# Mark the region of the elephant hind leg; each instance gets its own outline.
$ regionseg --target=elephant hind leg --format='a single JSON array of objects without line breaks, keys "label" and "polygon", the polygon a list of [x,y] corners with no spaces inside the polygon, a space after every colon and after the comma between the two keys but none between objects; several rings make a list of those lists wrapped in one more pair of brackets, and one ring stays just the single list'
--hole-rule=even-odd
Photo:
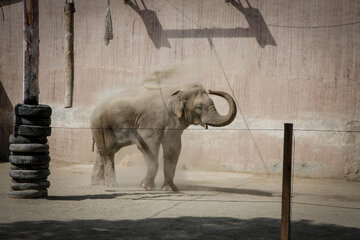
[{"label": "elephant hind leg", "polygon": [[92,185],[105,185],[104,166],[104,157],[100,155],[99,151],[98,150],[96,146],[95,151],[96,153],[95,162],[92,173],[91,182]]},{"label": "elephant hind leg", "polygon": [[92,185],[105,185],[109,187],[113,187],[118,185],[116,181],[115,171],[114,158],[114,153],[102,152],[100,154],[100,152],[96,146],[95,151],[96,153],[95,162],[92,173],[91,182]]},{"label": "elephant hind leg", "polygon": [[116,179],[115,170],[114,157],[114,153],[110,153],[105,155],[104,167],[105,185],[108,187],[114,187],[118,186]]}]

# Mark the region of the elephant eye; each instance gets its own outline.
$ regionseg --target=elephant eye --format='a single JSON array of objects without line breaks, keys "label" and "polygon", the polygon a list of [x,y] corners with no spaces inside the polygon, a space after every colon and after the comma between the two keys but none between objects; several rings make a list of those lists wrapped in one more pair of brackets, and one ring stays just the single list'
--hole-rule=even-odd
[{"label": "elephant eye", "polygon": [[202,110],[202,105],[200,104],[196,106],[196,110]]}]

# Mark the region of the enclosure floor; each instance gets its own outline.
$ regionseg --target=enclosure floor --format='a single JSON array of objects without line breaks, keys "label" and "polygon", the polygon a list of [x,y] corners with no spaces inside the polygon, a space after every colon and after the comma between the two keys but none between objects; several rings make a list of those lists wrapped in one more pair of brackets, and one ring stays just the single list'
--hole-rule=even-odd
[{"label": "enclosure floor", "polygon": [[[0,239],[38,239],[42,238],[53,239],[280,239],[281,193],[281,177],[233,173],[192,171],[179,169],[175,180],[181,191],[177,193],[158,191],[147,192],[138,186],[146,169],[141,166],[116,166],[118,187],[95,187],[90,185],[91,165],[62,164],[54,162],[51,166],[49,197],[45,199],[9,199],[7,195],[10,185],[9,168],[8,163],[0,163]],[[294,193],[292,211],[292,235],[294,239],[360,239],[360,183],[340,180],[306,179],[294,178]],[[161,185],[162,176],[160,168],[156,183],[158,189]]]}]

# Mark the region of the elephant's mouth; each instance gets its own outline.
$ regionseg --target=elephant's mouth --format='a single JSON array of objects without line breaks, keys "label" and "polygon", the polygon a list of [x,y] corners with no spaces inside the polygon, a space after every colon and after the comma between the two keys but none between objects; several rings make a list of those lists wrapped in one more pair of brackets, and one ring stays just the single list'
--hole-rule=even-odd
[{"label": "elephant's mouth", "polygon": [[208,124],[202,122],[201,120],[197,119],[194,121],[195,126],[196,125],[200,125],[206,129],[208,129]]}]

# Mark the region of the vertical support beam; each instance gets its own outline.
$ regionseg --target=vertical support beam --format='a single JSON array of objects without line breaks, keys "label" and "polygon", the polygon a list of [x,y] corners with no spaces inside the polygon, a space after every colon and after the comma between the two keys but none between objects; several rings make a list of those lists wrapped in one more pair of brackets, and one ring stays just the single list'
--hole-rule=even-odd
[{"label": "vertical support beam", "polygon": [[38,81],[39,57],[39,5],[38,0],[23,0],[24,6],[24,41],[23,45],[24,53],[24,64],[23,87],[23,100],[24,104],[38,105],[38,99],[39,90]]},{"label": "vertical support beam", "polygon": [[283,160],[283,164],[282,199],[282,206],[281,229],[281,240],[290,240],[290,221],[291,201],[290,203],[291,197],[291,182],[292,148],[293,128],[293,124],[289,123],[285,123],[284,128],[284,143]]},{"label": "vertical support beam", "polygon": [[66,37],[65,41],[66,59],[66,69],[65,92],[65,99],[64,108],[68,108],[72,107],[73,94],[74,68],[74,51],[73,53],[74,47],[74,18],[75,6],[74,2],[69,2],[69,4],[66,0],[64,8],[65,30]]}]

